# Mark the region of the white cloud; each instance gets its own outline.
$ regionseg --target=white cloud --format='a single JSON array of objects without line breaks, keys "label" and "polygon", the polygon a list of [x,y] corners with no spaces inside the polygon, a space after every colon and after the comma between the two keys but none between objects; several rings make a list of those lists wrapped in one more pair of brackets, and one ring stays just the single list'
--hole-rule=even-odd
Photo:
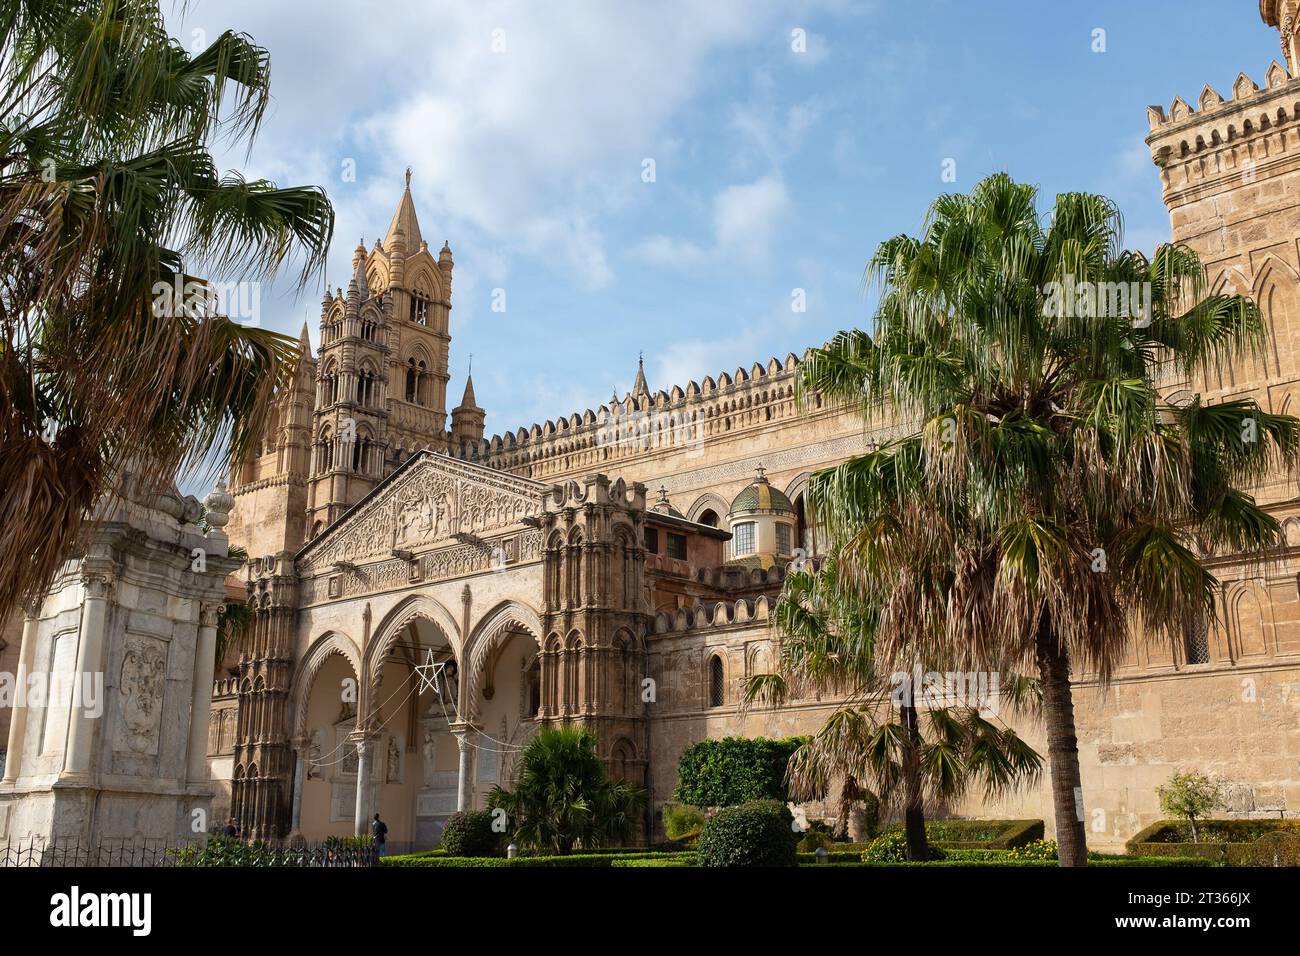
[{"label": "white cloud", "polygon": [[719,249],[725,252],[738,252],[744,259],[761,260],[767,257],[776,227],[791,205],[784,182],[773,174],[748,184],[730,186],[719,193],[714,202],[714,218],[715,236]]}]

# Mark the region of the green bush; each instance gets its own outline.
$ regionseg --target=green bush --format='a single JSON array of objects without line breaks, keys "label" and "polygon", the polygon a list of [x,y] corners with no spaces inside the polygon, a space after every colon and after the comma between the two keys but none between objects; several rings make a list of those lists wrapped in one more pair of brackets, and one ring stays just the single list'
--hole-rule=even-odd
[{"label": "green bush", "polygon": [[722,809],[705,824],[697,844],[699,865],[706,867],[771,867],[796,865],[796,844],[800,836],[793,828],[793,816],[785,805],[776,801],[755,801]]},{"label": "green bush", "polygon": [[[906,837],[902,830],[890,830],[875,839],[861,855],[862,862],[871,863],[908,862]],[[929,844],[930,860],[942,860],[945,856],[944,851],[935,845]]]},{"label": "green bush", "polygon": [[683,841],[699,835],[707,819],[704,813],[697,807],[674,803],[666,803],[662,811],[665,834],[670,841]]},{"label": "green bush", "polygon": [[498,855],[500,851],[501,835],[492,830],[493,815],[489,810],[456,811],[447,820],[439,846],[447,855],[455,857],[478,857]]},{"label": "green bush", "polygon": [[567,855],[523,856],[514,858],[494,857],[459,857],[413,854],[381,858],[380,866],[410,868],[618,868],[644,865],[691,866],[695,858],[693,853],[585,853]]},{"label": "green bush", "polygon": [[802,742],[803,738],[778,739],[729,737],[721,739],[706,739],[690,746],[681,755],[678,766],[678,782],[674,794],[674,801],[697,807],[731,806],[758,800],[774,800],[784,803],[789,799],[784,777],[789,757]]}]

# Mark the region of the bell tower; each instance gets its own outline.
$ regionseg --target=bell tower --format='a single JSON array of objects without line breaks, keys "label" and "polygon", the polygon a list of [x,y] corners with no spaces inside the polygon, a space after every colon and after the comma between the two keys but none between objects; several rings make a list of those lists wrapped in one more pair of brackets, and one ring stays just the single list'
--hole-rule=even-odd
[{"label": "bell tower", "polygon": [[411,172],[407,170],[405,188],[384,238],[367,251],[363,241],[354,252],[352,274],[346,294],[340,289],[326,294],[322,308],[308,521],[308,538],[319,533],[419,449],[449,450],[452,442],[447,429],[446,395],[449,365],[452,252],[446,242],[435,260],[423,238],[410,188]]}]

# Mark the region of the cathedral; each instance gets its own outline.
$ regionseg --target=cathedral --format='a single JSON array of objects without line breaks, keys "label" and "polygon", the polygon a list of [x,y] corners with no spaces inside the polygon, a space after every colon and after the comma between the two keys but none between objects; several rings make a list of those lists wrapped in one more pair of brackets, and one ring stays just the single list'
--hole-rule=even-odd
[{"label": "cathedral", "polygon": [[[488,436],[470,379],[454,409],[447,409],[454,253],[446,240],[434,252],[417,216],[409,175],[383,239],[355,250],[348,287],[327,291],[321,304],[318,351],[302,328],[302,356],[259,443],[208,503],[246,556],[240,594],[252,611],[248,633],[215,670],[211,698],[191,711],[205,729],[214,821],[234,816],[247,836],[322,838],[363,832],[375,812],[387,822],[393,847],[432,847],[451,812],[483,806],[492,785],[508,785],[522,747],[542,724],[573,720],[595,731],[608,772],[648,788],[647,826],[657,836],[659,808],[672,797],[679,754],[695,740],[732,735],[779,737],[816,731],[838,702],[825,698],[795,699],[776,709],[740,706],[744,679],[771,669],[779,639],[769,617],[790,563],[817,557],[822,543],[804,494],[810,475],[904,431],[904,423],[865,431],[857,413],[793,395],[801,357],[792,354],[654,390],[639,367],[631,391],[600,406]],[[1220,583],[1216,620],[1187,630],[1182,642],[1138,641],[1106,689],[1077,673],[1075,703],[1090,847],[1113,850],[1160,815],[1155,789],[1176,770],[1212,771],[1230,783],[1231,813],[1243,817],[1294,816],[1300,809],[1300,505],[1292,484],[1280,475],[1254,492],[1286,529],[1287,550],[1263,568],[1230,554],[1205,554]],[[1210,289],[1246,293],[1259,303],[1269,326],[1267,353],[1260,361],[1221,369],[1204,380],[1162,382],[1167,395],[1198,392],[1209,402],[1251,397],[1273,412],[1296,414],[1300,369],[1300,0],[1260,0],[1261,18],[1281,34],[1282,55],[1256,79],[1243,71],[1225,96],[1208,86],[1196,97],[1147,108],[1150,153],[1176,241],[1191,246],[1208,266]],[[1052,831],[1051,797],[1046,781],[1035,789],[947,809],[957,815],[1044,820]],[[9,734],[11,755],[39,745],[35,729]],[[1026,718],[1016,729],[1044,753],[1043,728]]]},{"label": "cathedral", "polygon": [[[379,811],[397,844],[431,846],[450,812],[482,805],[491,786],[508,782],[520,748],[541,723],[571,719],[595,730],[609,771],[649,788],[652,819],[671,796],[679,753],[693,741],[732,734],[779,736],[816,731],[836,701],[794,700],[777,710],[740,707],[742,681],[771,667],[777,638],[768,617],[790,561],[818,556],[819,535],[803,497],[809,475],[890,437],[890,427],[867,433],[853,411],[794,401],[795,354],[654,391],[639,368],[632,391],[603,405],[489,437],[469,379],[457,407],[446,410],[453,257],[448,242],[434,256],[406,184],[383,240],[356,248],[349,285],[323,298],[318,355],[303,332],[304,357],[263,445],[233,474],[230,537],[252,556],[244,572],[254,623],[246,644],[215,683],[208,758],[233,815],[255,835],[298,833],[309,839],[354,832]],[[1266,570],[1208,554],[1221,585],[1218,620],[1187,632],[1181,645],[1140,641],[1107,690],[1077,674],[1076,704],[1090,844],[1112,848],[1160,816],[1154,790],[1173,770],[1194,767],[1228,779],[1234,813],[1274,817],[1300,811],[1300,513],[1294,493],[1280,478],[1256,493],[1287,527],[1288,556]],[[1211,288],[1247,292],[1261,305],[1270,325],[1267,356],[1250,367],[1226,368],[1207,381],[1164,383],[1168,394],[1195,390],[1211,402],[1249,396],[1275,412],[1292,412],[1300,380],[1300,117],[1295,0],[1263,0],[1262,19],[1280,30],[1286,66],[1274,61],[1258,83],[1243,72],[1226,98],[1207,86],[1196,101],[1149,108],[1151,154],[1177,241],[1193,247],[1207,264]],[[1052,820],[1046,786],[992,804],[950,808],[959,813]],[[1018,728],[1044,750],[1040,727]]]}]

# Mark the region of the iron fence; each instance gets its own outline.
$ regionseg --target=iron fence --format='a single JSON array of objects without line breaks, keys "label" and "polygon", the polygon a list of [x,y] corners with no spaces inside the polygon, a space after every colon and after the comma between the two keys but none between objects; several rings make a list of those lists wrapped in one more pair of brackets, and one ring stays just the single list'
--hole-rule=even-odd
[{"label": "iron fence", "polygon": [[33,837],[27,840],[0,842],[0,868],[101,867],[276,867],[355,868],[378,866],[379,850],[371,845],[350,845],[332,842],[315,843],[258,841],[244,842],[225,838],[187,842],[139,841],[63,842]]}]

